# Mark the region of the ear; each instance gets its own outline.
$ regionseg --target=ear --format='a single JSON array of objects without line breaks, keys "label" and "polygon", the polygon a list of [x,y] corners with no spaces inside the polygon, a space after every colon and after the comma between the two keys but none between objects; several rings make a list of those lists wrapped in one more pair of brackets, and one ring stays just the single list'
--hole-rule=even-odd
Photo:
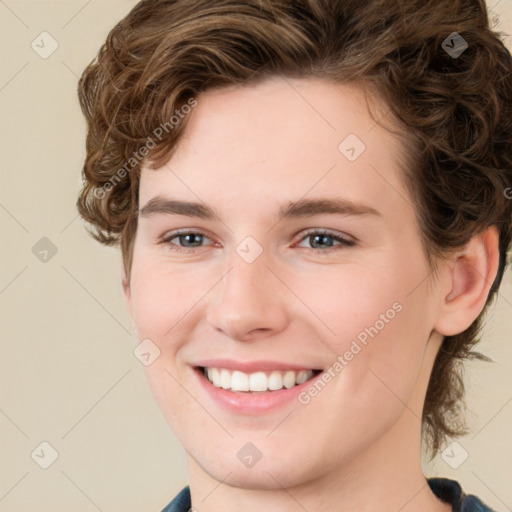
[{"label": "ear", "polygon": [[441,335],[448,336],[459,334],[468,328],[478,316],[484,307],[491,287],[497,274],[499,263],[499,235],[497,227],[493,225],[480,234],[475,236],[469,241],[464,250],[451,258],[447,268],[443,269],[441,280],[446,284],[440,298],[438,317],[434,327]]}]

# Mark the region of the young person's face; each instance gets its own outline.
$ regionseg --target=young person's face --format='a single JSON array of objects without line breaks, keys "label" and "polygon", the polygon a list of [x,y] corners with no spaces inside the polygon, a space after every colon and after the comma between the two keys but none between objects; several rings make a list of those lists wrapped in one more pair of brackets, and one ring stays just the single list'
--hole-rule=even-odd
[{"label": "young person's face", "polygon": [[[412,432],[419,437],[421,410],[431,366],[441,338],[434,329],[439,291],[428,286],[430,272],[422,249],[412,201],[399,177],[398,162],[401,148],[397,139],[372,120],[360,90],[316,80],[290,80],[274,79],[249,87],[211,91],[199,97],[176,153],[160,170],[142,169],[139,200],[141,212],[134,248],[130,285],[125,287],[126,299],[141,341],[148,337],[161,353],[145,370],[163,414],[189,455],[190,461],[221,482],[253,488],[280,488],[320,477],[379,447],[405,439]],[[212,385],[197,368],[202,366],[270,375],[273,370],[325,370],[302,385],[264,393],[233,392]],[[157,212],[144,207],[154,200],[195,203],[214,212],[212,218],[197,216],[195,207],[183,208],[182,214]],[[338,202],[339,212],[321,206],[301,209],[300,205],[319,200]],[[343,210],[343,202],[357,206],[361,211]],[[280,219],[279,210],[298,204]],[[198,234],[178,237],[177,230]],[[228,385],[229,373],[224,372],[224,384]],[[337,236],[352,244],[339,243]]]}]

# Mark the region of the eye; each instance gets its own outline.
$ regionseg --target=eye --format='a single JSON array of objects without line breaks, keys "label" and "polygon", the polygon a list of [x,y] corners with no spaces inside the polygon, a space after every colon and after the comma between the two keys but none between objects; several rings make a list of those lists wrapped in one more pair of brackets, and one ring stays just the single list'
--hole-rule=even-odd
[{"label": "eye", "polygon": [[[211,240],[205,235],[199,232],[189,231],[183,231],[181,232],[174,232],[162,238],[159,243],[167,246],[172,251],[187,253],[195,252],[195,248],[201,247],[204,240]],[[173,242],[176,239],[178,243]]]},{"label": "eye", "polygon": [[[349,246],[354,246],[356,242],[355,241],[325,230],[314,230],[306,233],[301,240],[301,242],[306,240],[313,246],[309,248],[316,250],[317,252],[324,253],[337,249],[334,247]],[[339,242],[335,245],[332,241]]]},{"label": "eye", "polygon": [[[166,245],[172,251],[186,253],[194,253],[199,247],[204,247],[203,242],[211,239],[202,233],[193,231],[184,231],[180,232],[173,232],[164,237],[157,243]],[[353,246],[356,242],[337,234],[324,230],[313,230],[308,232],[302,237],[301,242],[308,240],[312,247],[307,248],[323,254],[344,246]]]}]

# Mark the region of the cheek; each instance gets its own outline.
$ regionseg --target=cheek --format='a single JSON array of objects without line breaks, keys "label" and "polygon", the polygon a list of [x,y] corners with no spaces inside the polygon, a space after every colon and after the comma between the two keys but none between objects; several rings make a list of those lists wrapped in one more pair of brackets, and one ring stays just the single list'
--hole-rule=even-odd
[{"label": "cheek", "polygon": [[364,267],[339,268],[339,272],[327,272],[320,280],[318,276],[297,280],[294,289],[299,297],[307,297],[307,304],[318,319],[316,323],[324,334],[321,338],[333,355],[333,364],[340,359],[346,378],[347,393],[358,395],[362,387],[380,389],[379,394],[387,386],[401,398],[407,399],[417,379],[429,333],[428,328],[428,302],[422,287],[416,289],[418,277],[426,274],[420,263],[407,263],[390,257],[385,266],[372,268]]},{"label": "cheek", "polygon": [[[322,327],[322,332],[327,333],[322,339],[334,357],[329,367],[334,378],[325,386],[325,392],[310,388],[302,403],[309,403],[302,412],[305,426],[313,411],[324,419],[322,428],[326,431],[324,435],[325,439],[337,439],[342,428],[347,445],[339,450],[356,448],[363,438],[367,440],[378,437],[397,421],[415,391],[422,365],[425,346],[428,336],[428,325],[422,312],[428,307],[420,289],[413,293],[411,284],[421,273],[412,265],[406,266],[387,267],[387,271],[365,272],[352,271],[335,274],[321,286],[312,286],[313,282],[303,281],[303,286],[297,293],[305,293],[308,288],[311,308],[335,334]],[[416,422],[421,415],[410,413],[411,421]],[[317,427],[310,425],[312,435]]]},{"label": "cheek", "polygon": [[151,258],[142,256],[135,260],[132,271],[131,290],[133,315],[137,326],[140,338],[145,337],[156,340],[164,340],[175,328],[180,328],[188,315],[199,302],[205,291],[200,274],[183,274],[175,270],[171,271],[160,263],[156,262]]}]

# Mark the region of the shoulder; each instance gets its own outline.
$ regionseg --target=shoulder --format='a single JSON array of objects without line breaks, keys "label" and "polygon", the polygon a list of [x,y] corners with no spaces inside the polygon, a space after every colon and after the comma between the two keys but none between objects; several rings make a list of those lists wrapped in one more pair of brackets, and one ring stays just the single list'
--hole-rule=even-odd
[{"label": "shoulder", "polygon": [[440,499],[451,504],[454,512],[496,512],[485,504],[477,497],[473,495],[466,495],[457,481],[445,478],[431,478],[426,480],[434,493]]},{"label": "shoulder", "polygon": [[189,512],[191,505],[191,500],[189,487],[187,486],[180,491],[175,497],[161,512]]}]

